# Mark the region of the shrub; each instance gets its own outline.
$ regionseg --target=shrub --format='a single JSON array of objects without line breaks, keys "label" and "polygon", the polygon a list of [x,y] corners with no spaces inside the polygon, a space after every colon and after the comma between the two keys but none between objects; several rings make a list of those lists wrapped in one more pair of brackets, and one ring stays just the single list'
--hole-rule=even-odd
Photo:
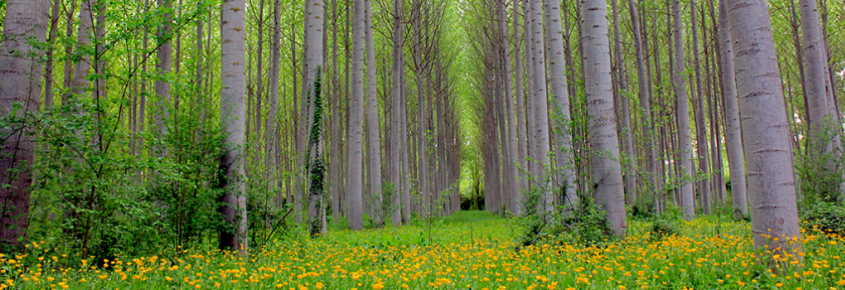
[{"label": "shrub", "polygon": [[659,240],[665,237],[680,234],[680,230],[679,223],[682,219],[682,212],[678,207],[670,203],[669,205],[663,213],[654,216],[651,230],[652,234],[651,238],[654,240]]},{"label": "shrub", "polygon": [[845,207],[829,202],[819,202],[811,206],[805,205],[803,210],[801,212],[801,219],[810,225],[819,229],[825,232],[845,233]]}]

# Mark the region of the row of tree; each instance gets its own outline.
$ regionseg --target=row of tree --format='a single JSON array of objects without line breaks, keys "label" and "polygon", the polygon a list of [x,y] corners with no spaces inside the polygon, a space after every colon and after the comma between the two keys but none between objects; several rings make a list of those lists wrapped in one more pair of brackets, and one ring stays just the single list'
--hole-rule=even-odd
[{"label": "row of tree", "polygon": [[[826,1],[820,9],[815,0],[787,1],[671,1],[647,3],[628,0],[625,7],[616,1],[544,1],[483,1],[471,6],[477,19],[471,27],[477,73],[474,83],[480,97],[477,118],[482,134],[485,204],[490,211],[520,215],[527,213],[548,217],[580,206],[582,197],[590,197],[606,211],[608,224],[616,236],[626,234],[626,205],[637,211],[661,212],[671,204],[678,205],[686,219],[693,219],[697,209],[708,215],[730,202],[734,219],[752,219],[755,245],[778,248],[799,237],[797,198],[811,196],[834,203],[842,196],[841,143],[841,116],[837,106],[835,68],[839,61],[830,56]],[[775,24],[788,24],[793,30],[780,31],[771,23],[770,13],[790,13]],[[795,61],[776,54],[776,45],[796,54]],[[789,79],[791,67],[800,69],[800,83]],[[803,90],[803,103],[795,101],[793,86]]]},{"label": "row of tree", "polygon": [[250,244],[263,244],[288,228],[290,221],[307,223],[313,237],[325,233],[330,221],[347,223],[353,229],[410,223],[413,214],[424,218],[450,214],[460,208],[458,184],[462,141],[458,102],[454,87],[452,48],[443,46],[455,38],[457,7],[446,1],[314,1],[298,2],[253,0],[186,2],[181,1],[41,0],[6,2],[3,18],[3,77],[2,95],[4,132],[2,210],[0,228],[4,244],[17,250],[29,240],[61,240],[70,249],[102,256],[129,251],[142,251],[161,241],[179,247],[201,242],[212,233],[219,233],[219,247],[248,252]]}]

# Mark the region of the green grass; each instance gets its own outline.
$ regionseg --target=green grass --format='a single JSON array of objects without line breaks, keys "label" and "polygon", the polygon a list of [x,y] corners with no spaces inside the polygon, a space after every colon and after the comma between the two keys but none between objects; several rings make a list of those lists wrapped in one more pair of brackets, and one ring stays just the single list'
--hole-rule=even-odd
[{"label": "green grass", "polygon": [[313,241],[302,232],[263,248],[252,250],[248,261],[241,257],[207,248],[170,251],[147,257],[123,257],[107,262],[108,267],[92,267],[94,260],[69,266],[64,263],[72,260],[38,244],[29,246],[27,257],[0,257],[0,289],[277,289],[553,289],[682,289],[686,287],[698,289],[845,289],[845,277],[842,272],[845,240],[839,235],[808,229],[804,236],[804,261],[792,268],[773,273],[757,263],[750,235],[750,224],[710,216],[679,224],[680,235],[657,239],[651,237],[649,222],[630,221],[628,238],[599,247],[547,242],[517,250],[515,243],[523,232],[516,220],[500,218],[485,212],[460,212],[449,218],[419,221],[409,226],[359,231],[339,230]]}]

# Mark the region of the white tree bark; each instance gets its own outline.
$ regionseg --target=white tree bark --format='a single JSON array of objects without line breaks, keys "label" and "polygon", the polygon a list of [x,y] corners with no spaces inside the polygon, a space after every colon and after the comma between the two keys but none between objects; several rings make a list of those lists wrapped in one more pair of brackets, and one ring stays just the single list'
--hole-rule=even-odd
[{"label": "white tree bark", "polygon": [[744,159],[737,93],[732,47],[726,9],[725,0],[719,0],[719,24],[721,64],[721,79],[724,97],[726,131],[725,133],[731,181],[733,216],[735,220],[740,220],[748,216],[748,209],[746,193],[746,185]]},{"label": "white tree bark", "polygon": [[220,247],[237,250],[245,256],[248,255],[248,245],[246,203],[245,187],[243,179],[244,173],[244,158],[243,149],[245,138],[245,122],[246,118],[245,103],[246,92],[245,51],[245,11],[245,0],[230,0],[223,3],[222,7],[221,44],[221,119],[226,135],[225,142],[227,150],[220,160],[220,166],[225,172],[224,180],[221,185],[227,188],[223,200],[225,206],[221,208],[227,222],[235,224],[235,233],[222,232],[220,238]]},{"label": "white tree bark", "polygon": [[676,112],[678,121],[679,141],[680,145],[678,149],[680,152],[679,169],[681,176],[681,193],[681,206],[685,219],[690,220],[694,218],[694,197],[693,185],[689,180],[694,173],[693,166],[688,101],[686,86],[686,82],[684,76],[686,69],[683,42],[683,32],[681,22],[681,11],[680,0],[673,0],[673,20],[674,54],[673,62],[674,70],[673,81],[677,103],[677,107]]},{"label": "white tree bark", "polygon": [[[658,183],[661,179],[657,171],[657,161],[656,140],[654,136],[654,128],[652,123],[650,98],[651,94],[649,86],[650,73],[647,73],[646,63],[644,55],[644,43],[642,39],[638,9],[633,0],[628,0],[628,8],[631,19],[636,53],[638,84],[638,92],[640,103],[643,109],[642,114],[642,118],[645,132],[646,168],[648,183],[645,188],[649,188],[656,193],[658,189]],[[655,202],[659,202],[657,200],[655,194]]]},{"label": "white tree bark", "polygon": [[[692,52],[694,60],[696,89],[693,97],[698,103],[696,117],[696,126],[699,167],[700,172],[704,174],[709,174],[709,161],[708,154],[709,154],[705,122],[704,97],[702,90],[701,67],[699,57],[697,21],[692,22]],[[700,206],[705,214],[711,214],[711,186],[708,178],[697,183],[700,184]],[[691,18],[697,20],[696,11],[696,4],[694,0],[690,0]]]},{"label": "white tree bark", "polygon": [[550,187],[550,179],[546,176],[546,172],[549,168],[549,153],[550,149],[549,136],[549,127],[548,102],[546,82],[546,73],[543,28],[542,0],[530,0],[531,6],[532,44],[534,89],[534,94],[532,99],[533,107],[535,114],[535,125],[537,169],[535,178],[538,178],[538,185],[543,187],[541,195],[542,210],[541,214],[552,213],[554,210],[554,197]]},{"label": "white tree bark", "polygon": [[400,122],[405,122],[401,112],[404,108],[404,104],[401,102],[403,93],[402,88],[402,66],[404,66],[404,37],[402,20],[403,12],[403,0],[394,0],[394,7],[393,40],[393,59],[391,107],[391,126],[390,139],[389,166],[391,181],[394,188],[391,204],[393,210],[391,216],[393,225],[397,226],[402,224],[402,212],[409,209],[402,209],[401,198],[401,187],[402,179],[400,154],[401,150],[406,150],[400,136],[401,127]]},{"label": "white tree bark", "polygon": [[[799,8],[801,19],[801,26],[803,41],[804,61],[803,65],[805,74],[804,86],[808,103],[808,113],[810,128],[810,139],[808,151],[811,155],[822,156],[832,153],[834,149],[834,141],[829,134],[838,133],[835,129],[836,121],[835,105],[831,104],[829,97],[830,90],[826,64],[827,59],[816,0],[799,0]],[[827,170],[835,170],[835,162],[829,162],[825,165]]]},{"label": "white tree bark", "polygon": [[631,125],[629,93],[626,74],[627,74],[623,57],[622,44],[619,26],[617,0],[611,0],[613,24],[614,28],[614,53],[613,55],[615,64],[611,67],[615,70],[616,79],[618,102],[621,118],[620,122],[622,137],[623,150],[626,156],[625,157],[624,183],[627,204],[633,204],[637,198],[637,174],[636,157],[634,153],[633,142],[633,133]]},{"label": "white tree bark", "polygon": [[[527,137],[526,132],[524,100],[523,81],[523,60],[522,47],[523,39],[520,33],[520,26],[525,23],[520,23],[519,0],[513,0],[513,22],[514,32],[513,37],[515,44],[514,57],[515,83],[516,110],[515,119],[517,140],[515,142],[518,152],[517,158],[515,166],[518,166],[517,171],[527,170],[526,156],[527,152]],[[511,200],[514,215],[519,216],[523,213],[523,191],[527,189],[527,179],[519,173],[518,178],[519,190],[515,193]]]},{"label": "white tree bark", "polygon": [[[801,249],[801,233],[798,221],[789,124],[785,108],[767,3],[763,0],[726,0],[731,38],[734,45],[734,61],[740,110],[742,118],[742,131],[745,142],[744,151],[748,169],[747,181],[751,210],[752,230],[755,247],[759,249],[767,246],[766,251],[775,256]],[[800,256],[795,255],[790,258],[800,260]],[[773,263],[767,263],[773,268]]]},{"label": "white tree bark", "polygon": [[625,209],[625,201],[621,167],[619,160],[618,138],[614,113],[607,17],[607,4],[605,0],[581,0],[581,7],[582,19],[581,24],[583,52],[582,61],[584,68],[585,89],[587,101],[588,125],[590,132],[589,140],[592,157],[592,174],[595,200],[607,213],[608,222],[615,235],[622,236],[626,234],[627,225]]},{"label": "white tree bark", "polygon": [[381,150],[379,119],[379,110],[377,96],[377,86],[373,27],[371,0],[365,0],[365,14],[366,62],[367,83],[366,90],[367,99],[368,153],[368,175],[371,193],[373,198],[371,206],[374,214],[373,219],[376,226],[380,226],[383,224],[382,217],[382,187],[381,183],[382,177]]},{"label": "white tree bark", "polygon": [[574,207],[578,205],[577,186],[575,179],[574,161],[572,146],[570,108],[568,86],[566,76],[566,65],[564,53],[560,6],[560,2],[556,0],[544,0],[545,9],[546,33],[548,48],[548,60],[552,99],[554,103],[554,114],[551,119],[553,123],[555,142],[555,159],[556,167],[557,189],[563,197],[564,206]]},{"label": "white tree bark", "polygon": [[365,20],[365,0],[354,0],[353,25],[352,32],[353,36],[351,93],[349,103],[347,158],[347,181],[349,216],[348,214],[349,226],[354,230],[361,230],[363,226],[363,177],[361,173],[363,160],[363,116],[364,106],[363,102],[364,92],[364,58],[366,21]]},{"label": "white tree bark", "polygon": [[[6,4],[2,43],[0,45],[0,98],[0,116],[6,117],[15,112],[14,120],[20,120],[30,114],[37,114],[39,109],[41,86],[41,62],[37,59],[42,52],[31,45],[33,41],[39,43],[44,42],[50,17],[50,0],[10,0]],[[7,185],[0,189],[0,242],[5,246],[19,247],[27,242],[26,232],[28,227],[32,177],[33,152],[36,148],[32,127],[16,128],[4,125],[0,130],[0,134],[7,136],[2,143],[0,158],[0,184]],[[15,105],[21,105],[20,109],[15,109]]]}]

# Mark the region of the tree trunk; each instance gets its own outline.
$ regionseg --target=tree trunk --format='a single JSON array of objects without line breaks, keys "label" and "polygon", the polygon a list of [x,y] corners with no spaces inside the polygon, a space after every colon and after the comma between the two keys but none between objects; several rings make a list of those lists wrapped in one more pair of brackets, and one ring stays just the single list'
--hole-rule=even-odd
[{"label": "tree trunk", "polygon": [[[273,45],[270,75],[270,105],[268,118],[269,124],[266,136],[266,141],[268,148],[268,160],[272,177],[270,181],[273,185],[277,184],[277,179],[279,175],[279,170],[278,157],[281,147],[281,139],[277,137],[280,135],[278,112],[279,104],[279,73],[281,61],[281,9],[281,0],[274,0],[274,7]],[[280,189],[274,199],[278,201],[283,199]]]},{"label": "tree trunk", "polygon": [[524,56],[526,68],[526,90],[525,103],[526,137],[525,141],[526,145],[526,165],[525,169],[529,173],[526,177],[527,183],[526,188],[530,194],[535,185],[538,174],[536,163],[537,160],[536,151],[537,144],[536,139],[536,122],[535,113],[536,115],[534,96],[536,93],[534,71],[534,58],[533,53],[534,49],[532,17],[533,18],[530,0],[523,0],[523,12],[525,32],[524,33],[524,40],[526,44]]},{"label": "tree trunk", "polygon": [[228,148],[220,158],[220,170],[226,176],[221,176],[220,187],[227,189],[222,198],[224,203],[220,210],[228,223],[234,224],[235,232],[221,232],[219,239],[220,248],[239,251],[244,256],[248,256],[248,246],[245,184],[243,180],[244,172],[243,146],[245,145],[245,98],[246,94],[245,71],[245,4],[245,0],[233,0],[225,2],[222,6],[221,47],[221,78],[222,83],[221,96],[221,118],[226,135],[224,142]]},{"label": "tree trunk", "polygon": [[341,90],[338,76],[340,73],[338,65],[338,45],[337,24],[338,20],[337,5],[337,0],[332,0],[332,83],[332,100],[330,103],[332,109],[330,135],[331,141],[330,146],[331,146],[329,170],[329,197],[331,200],[332,219],[335,224],[340,220],[340,190],[343,178],[341,172],[341,149],[343,145],[341,134],[340,120],[342,116],[342,112],[341,91],[345,92],[347,91],[345,85]]},{"label": "tree trunk", "polygon": [[541,180],[539,186],[542,186],[542,214],[551,214],[554,210],[554,197],[550,185],[550,181],[546,176],[545,172],[550,169],[549,154],[550,150],[549,135],[549,130],[548,101],[546,83],[546,75],[543,27],[542,0],[530,0],[532,16],[531,29],[533,43],[532,48],[534,58],[533,63],[534,74],[533,75],[535,84],[533,100],[535,113],[536,147],[537,149],[536,156],[538,160],[537,178]]},{"label": "tree trunk", "polygon": [[158,33],[159,40],[159,45],[156,51],[157,55],[157,59],[156,68],[157,74],[155,82],[155,93],[158,97],[157,112],[154,116],[156,125],[159,131],[159,138],[166,136],[168,132],[167,123],[169,119],[170,107],[170,84],[166,79],[171,71],[172,66],[171,55],[172,51],[171,34],[172,33],[170,23],[172,20],[172,12],[171,14],[172,5],[171,0],[158,0],[159,9],[163,11],[163,24]]},{"label": "tree trunk", "polygon": [[625,155],[620,161],[625,163],[624,178],[624,183],[626,198],[626,204],[632,205],[637,200],[637,174],[636,157],[633,146],[633,131],[631,126],[629,93],[626,74],[627,74],[623,58],[622,44],[619,26],[617,0],[611,0],[612,12],[614,30],[614,51],[615,65],[611,66],[615,72],[616,78],[617,95],[619,99],[618,105],[621,106],[621,128],[623,148]]},{"label": "tree trunk", "polygon": [[615,236],[625,236],[627,228],[624,191],[619,153],[617,132],[615,126],[611,75],[606,0],[583,0],[581,10],[583,17],[581,28],[582,32],[581,41],[584,47],[583,57],[585,86],[587,101],[588,120],[587,125],[593,132],[590,139],[593,184],[596,202],[607,212],[607,220]]},{"label": "tree trunk", "polygon": [[324,10],[322,1],[308,1],[305,10],[305,37],[304,42],[306,47],[303,58],[304,74],[303,91],[307,93],[302,101],[307,102],[306,113],[301,121],[306,125],[308,135],[305,155],[308,159],[306,163],[308,188],[308,214],[310,233],[311,237],[315,237],[321,234],[325,234],[325,204],[323,196],[325,180],[324,178],[322,120],[323,114],[321,89],[324,59],[323,42]]},{"label": "tree trunk", "polygon": [[656,141],[654,137],[654,129],[651,118],[651,106],[650,71],[647,67],[648,63],[645,59],[644,55],[645,43],[641,34],[640,21],[638,10],[633,0],[627,0],[631,20],[636,54],[638,91],[640,103],[643,109],[642,114],[642,120],[644,128],[646,164],[645,169],[647,181],[644,187],[656,193],[657,186],[660,179],[656,167],[657,162]]},{"label": "tree trunk", "polygon": [[[696,5],[694,0],[691,0],[690,4],[692,23],[692,52],[694,60],[696,89],[693,98],[698,102],[696,114],[696,119],[697,150],[699,162],[699,169],[702,174],[709,174],[709,160],[708,155],[709,153],[705,122],[704,103],[704,97],[702,89],[701,66],[699,57],[697,20],[696,11]],[[700,185],[700,197],[701,207],[706,215],[711,213],[711,186],[707,178],[697,183]]]},{"label": "tree trunk", "polygon": [[391,219],[394,226],[398,226],[402,224],[402,213],[408,209],[402,209],[401,198],[401,186],[402,178],[400,152],[406,150],[400,136],[401,127],[400,123],[405,122],[402,118],[403,103],[401,102],[403,93],[402,88],[402,68],[404,65],[404,35],[402,19],[403,19],[403,0],[394,0],[393,45],[393,63],[392,78],[390,142],[389,162],[390,180],[393,186],[393,190],[390,203],[392,208]]},{"label": "tree trunk", "polygon": [[54,105],[53,88],[53,84],[54,76],[53,78],[54,60],[54,50],[56,46],[56,38],[58,29],[59,11],[61,8],[62,1],[54,1],[53,7],[50,13],[50,26],[49,35],[47,42],[46,60],[44,72],[44,110],[49,109]]},{"label": "tree trunk", "polygon": [[734,62],[732,48],[732,42],[728,24],[727,11],[725,0],[719,0],[719,25],[721,60],[720,67],[722,88],[724,96],[725,119],[726,127],[725,137],[731,181],[731,185],[733,216],[735,220],[740,220],[748,216],[748,208],[746,194],[746,186],[745,171],[739,109],[737,101],[737,94],[736,81],[734,73]]},{"label": "tree trunk", "polygon": [[510,64],[510,47],[506,9],[506,2],[501,1],[497,3],[498,21],[498,26],[502,56],[500,61],[502,68],[500,74],[505,88],[503,101],[505,104],[507,133],[503,138],[506,142],[506,146],[503,151],[505,156],[504,172],[503,176],[506,181],[504,190],[505,202],[503,205],[510,213],[515,213],[514,200],[519,190],[518,177],[518,168],[515,163],[518,157],[515,111],[513,98],[512,71]]},{"label": "tree trunk", "polygon": [[[808,153],[818,157],[825,156],[834,152],[834,134],[839,134],[836,124],[837,120],[835,106],[831,106],[829,96],[831,88],[827,86],[830,82],[827,73],[827,59],[816,0],[799,0],[799,5],[803,43],[804,66],[805,78],[803,84],[808,102],[808,112],[810,132]],[[836,162],[827,161],[824,166],[826,171],[835,170]]]},{"label": "tree trunk", "polygon": [[574,207],[578,205],[578,199],[573,159],[570,109],[568,87],[566,76],[566,63],[564,57],[563,37],[561,27],[561,14],[559,0],[544,0],[545,8],[546,34],[549,49],[548,53],[549,73],[551,86],[552,100],[554,100],[554,114],[552,118],[555,137],[555,155],[557,178],[556,190],[563,196],[563,206]]},{"label": "tree trunk", "polygon": [[[14,112],[12,119],[19,121],[39,112],[41,85],[41,63],[37,58],[40,53],[39,49],[32,46],[30,40],[43,42],[46,35],[49,19],[50,0],[11,0],[6,3],[3,36],[4,41],[0,45],[0,88],[0,115],[7,117]],[[34,158],[35,144],[33,129],[27,126],[22,127],[4,126],[0,131],[5,136],[0,157],[0,184],[7,185],[0,188],[0,239],[4,252],[15,252],[24,250],[20,247],[28,242],[26,234],[29,223],[29,213],[32,178],[32,166]],[[20,105],[22,110],[13,110],[15,105]]]},{"label": "tree trunk", "polygon": [[[261,135],[262,113],[262,103],[264,88],[263,76],[264,70],[263,71],[264,60],[263,56],[264,42],[264,0],[259,0],[258,19],[257,39],[258,43],[256,54],[257,54],[256,71],[256,89],[254,94],[256,97],[256,103],[254,107],[254,117],[255,122],[254,126],[255,130],[256,141],[254,146],[256,146],[255,150],[258,151],[261,149],[261,144],[260,139]],[[257,158],[256,159],[256,165],[259,165]]]},{"label": "tree trunk", "polygon": [[[518,151],[517,162],[513,165],[518,166],[517,171],[523,170],[527,170],[527,137],[526,132],[523,83],[523,60],[522,47],[523,39],[520,33],[520,25],[519,0],[513,0],[513,25],[514,29],[513,40],[515,42],[514,59],[515,80],[516,110],[515,119],[517,140],[515,142]],[[518,176],[519,189],[514,195],[511,200],[514,215],[519,216],[523,213],[523,191],[527,190],[527,179],[523,176]]]},{"label": "tree trunk", "polygon": [[354,0],[354,16],[352,33],[353,37],[352,62],[352,87],[348,115],[349,137],[347,146],[348,156],[347,182],[348,186],[349,226],[354,230],[361,230],[363,226],[363,181],[361,172],[363,160],[363,114],[364,106],[363,102],[364,92],[364,59],[366,22],[365,17],[365,10],[366,0]]},{"label": "tree trunk", "polygon": [[373,198],[372,203],[374,224],[378,227],[383,226],[382,197],[382,174],[381,149],[379,119],[379,110],[377,96],[377,83],[375,58],[375,50],[373,36],[373,26],[371,0],[365,0],[365,16],[366,60],[367,84],[366,89],[367,101],[368,151],[367,155],[368,159],[368,175],[371,193]]},{"label": "tree trunk", "polygon": [[[779,255],[795,251],[801,251],[801,233],[798,220],[793,171],[793,159],[790,143],[789,128],[780,81],[767,3],[763,0],[726,0],[731,37],[735,49],[734,54],[735,69],[740,110],[743,116],[742,125],[743,136],[746,141],[744,151],[748,166],[748,192],[750,197],[752,228],[755,247],[759,249],[765,247],[771,250],[771,255]],[[765,263],[774,269],[776,264],[786,264],[786,262],[769,260],[767,255]],[[795,255],[791,259],[800,260],[801,256]],[[784,239],[773,239],[768,237],[780,237]]]},{"label": "tree trunk", "polygon": [[675,94],[677,98],[677,109],[679,141],[680,159],[678,160],[680,164],[681,184],[681,206],[685,219],[690,220],[694,218],[694,200],[695,196],[692,183],[689,179],[693,177],[694,173],[693,169],[692,150],[690,130],[688,100],[686,88],[686,82],[684,78],[685,66],[685,60],[683,44],[683,32],[681,22],[681,11],[680,0],[673,0],[673,20],[674,52],[673,64],[674,68],[673,81],[675,88]]}]

